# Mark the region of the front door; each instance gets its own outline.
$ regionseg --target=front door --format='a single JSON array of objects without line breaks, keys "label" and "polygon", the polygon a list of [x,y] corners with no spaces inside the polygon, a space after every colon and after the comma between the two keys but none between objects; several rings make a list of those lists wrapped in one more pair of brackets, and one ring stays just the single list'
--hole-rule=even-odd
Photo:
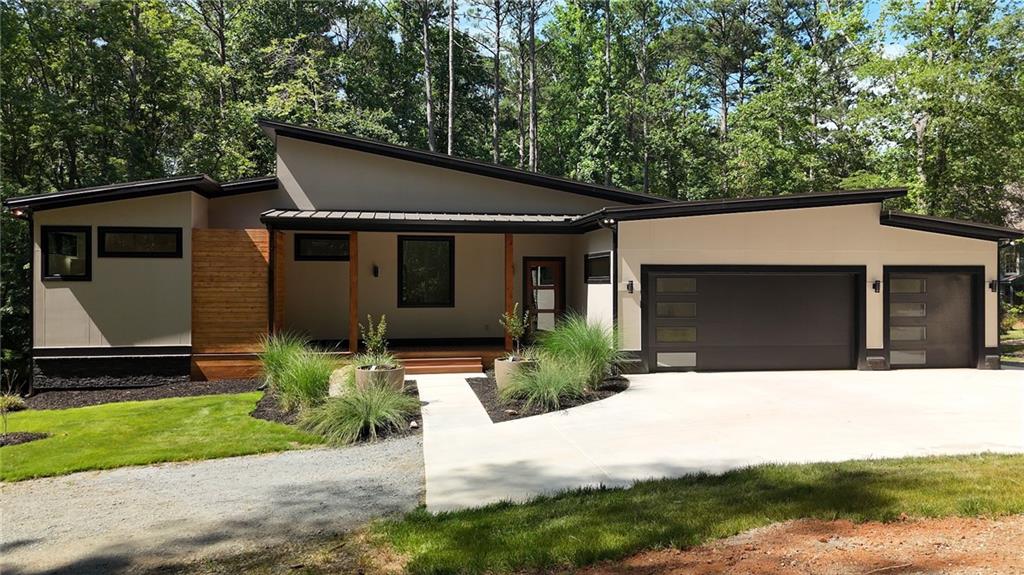
[{"label": "front door", "polygon": [[564,286],[565,258],[553,258],[525,257],[524,262],[524,298],[530,318],[532,332],[536,333],[553,329],[557,318],[564,312],[565,302]]}]

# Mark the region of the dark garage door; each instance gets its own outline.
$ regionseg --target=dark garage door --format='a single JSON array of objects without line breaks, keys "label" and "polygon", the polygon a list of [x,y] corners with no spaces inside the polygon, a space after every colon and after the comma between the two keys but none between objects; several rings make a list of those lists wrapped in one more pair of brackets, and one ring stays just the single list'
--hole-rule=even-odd
[{"label": "dark garage door", "polygon": [[973,324],[973,284],[976,276],[969,272],[905,271],[888,273],[886,282],[887,310],[886,342],[890,366],[896,368],[919,367],[973,367],[976,363],[974,342],[976,335]]},{"label": "dark garage door", "polygon": [[789,369],[847,369],[856,367],[858,341],[858,289],[863,289],[858,272],[847,269],[833,271],[819,269],[804,271],[770,269],[757,271],[740,269],[707,271],[676,266],[645,266],[642,290],[644,321],[644,349],[649,366],[656,370],[766,370]]}]

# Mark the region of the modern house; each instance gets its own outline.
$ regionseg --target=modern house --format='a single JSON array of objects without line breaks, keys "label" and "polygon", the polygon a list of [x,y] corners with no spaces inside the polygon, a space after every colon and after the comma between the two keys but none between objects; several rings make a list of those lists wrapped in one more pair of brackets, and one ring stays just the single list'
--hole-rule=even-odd
[{"label": "modern house", "polygon": [[281,122],[260,122],[277,147],[276,176],[221,183],[202,175],[109,185],[12,199],[5,206],[32,223],[34,386],[104,385],[238,376],[252,373],[261,335],[291,329],[344,351],[357,349],[359,320],[386,313],[393,347],[423,370],[478,367],[508,346],[497,318],[517,302],[529,310],[535,330],[550,329],[568,309],[617,327],[623,347],[634,355],[637,370],[874,369],[929,367],[998,368],[998,246],[1024,234],[1013,229],[885,211],[883,201],[905,194],[901,188],[740,199],[682,202],[396,146]]}]

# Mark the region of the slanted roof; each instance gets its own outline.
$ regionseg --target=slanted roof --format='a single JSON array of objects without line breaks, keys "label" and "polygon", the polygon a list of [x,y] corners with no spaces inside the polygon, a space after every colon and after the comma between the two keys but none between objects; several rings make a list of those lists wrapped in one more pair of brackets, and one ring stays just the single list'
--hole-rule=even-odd
[{"label": "slanted roof", "polygon": [[630,191],[615,187],[587,183],[513,168],[490,163],[421,150],[298,125],[261,118],[259,125],[272,138],[280,136],[389,157],[412,162],[560,191],[633,205],[668,203],[670,199]]},{"label": "slanted roof", "polygon": [[210,198],[274,189],[278,187],[277,177],[273,176],[259,177],[220,183],[204,174],[185,176],[179,176],[67,190],[50,193],[10,198],[4,201],[4,205],[11,209],[22,209],[41,210],[160,195],[185,191],[193,191]]},{"label": "slanted roof", "polygon": [[315,210],[269,210],[261,214],[261,222],[272,228],[286,230],[312,230],[379,231],[493,233],[509,232],[528,233],[574,233],[578,231],[571,225],[580,217],[576,215],[473,213],[412,212],[332,211]]},{"label": "slanted roof", "polygon": [[915,230],[991,241],[1012,240],[1024,238],[1024,232],[1017,229],[932,216],[926,216],[896,211],[888,211],[881,214],[880,224],[889,226]]}]

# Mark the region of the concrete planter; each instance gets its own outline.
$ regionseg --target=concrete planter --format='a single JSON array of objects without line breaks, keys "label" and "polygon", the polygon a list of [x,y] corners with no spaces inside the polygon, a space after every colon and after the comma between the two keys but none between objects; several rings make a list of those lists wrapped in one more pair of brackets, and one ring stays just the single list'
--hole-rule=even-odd
[{"label": "concrete planter", "polygon": [[537,363],[532,360],[519,360],[513,361],[509,359],[496,359],[494,364],[496,387],[500,391],[509,385],[516,374],[525,369],[532,369]]},{"label": "concrete planter", "polygon": [[360,367],[355,370],[355,384],[358,389],[365,389],[372,384],[382,385],[400,392],[404,390],[405,372],[405,366],[389,369],[372,369],[368,367]]}]

